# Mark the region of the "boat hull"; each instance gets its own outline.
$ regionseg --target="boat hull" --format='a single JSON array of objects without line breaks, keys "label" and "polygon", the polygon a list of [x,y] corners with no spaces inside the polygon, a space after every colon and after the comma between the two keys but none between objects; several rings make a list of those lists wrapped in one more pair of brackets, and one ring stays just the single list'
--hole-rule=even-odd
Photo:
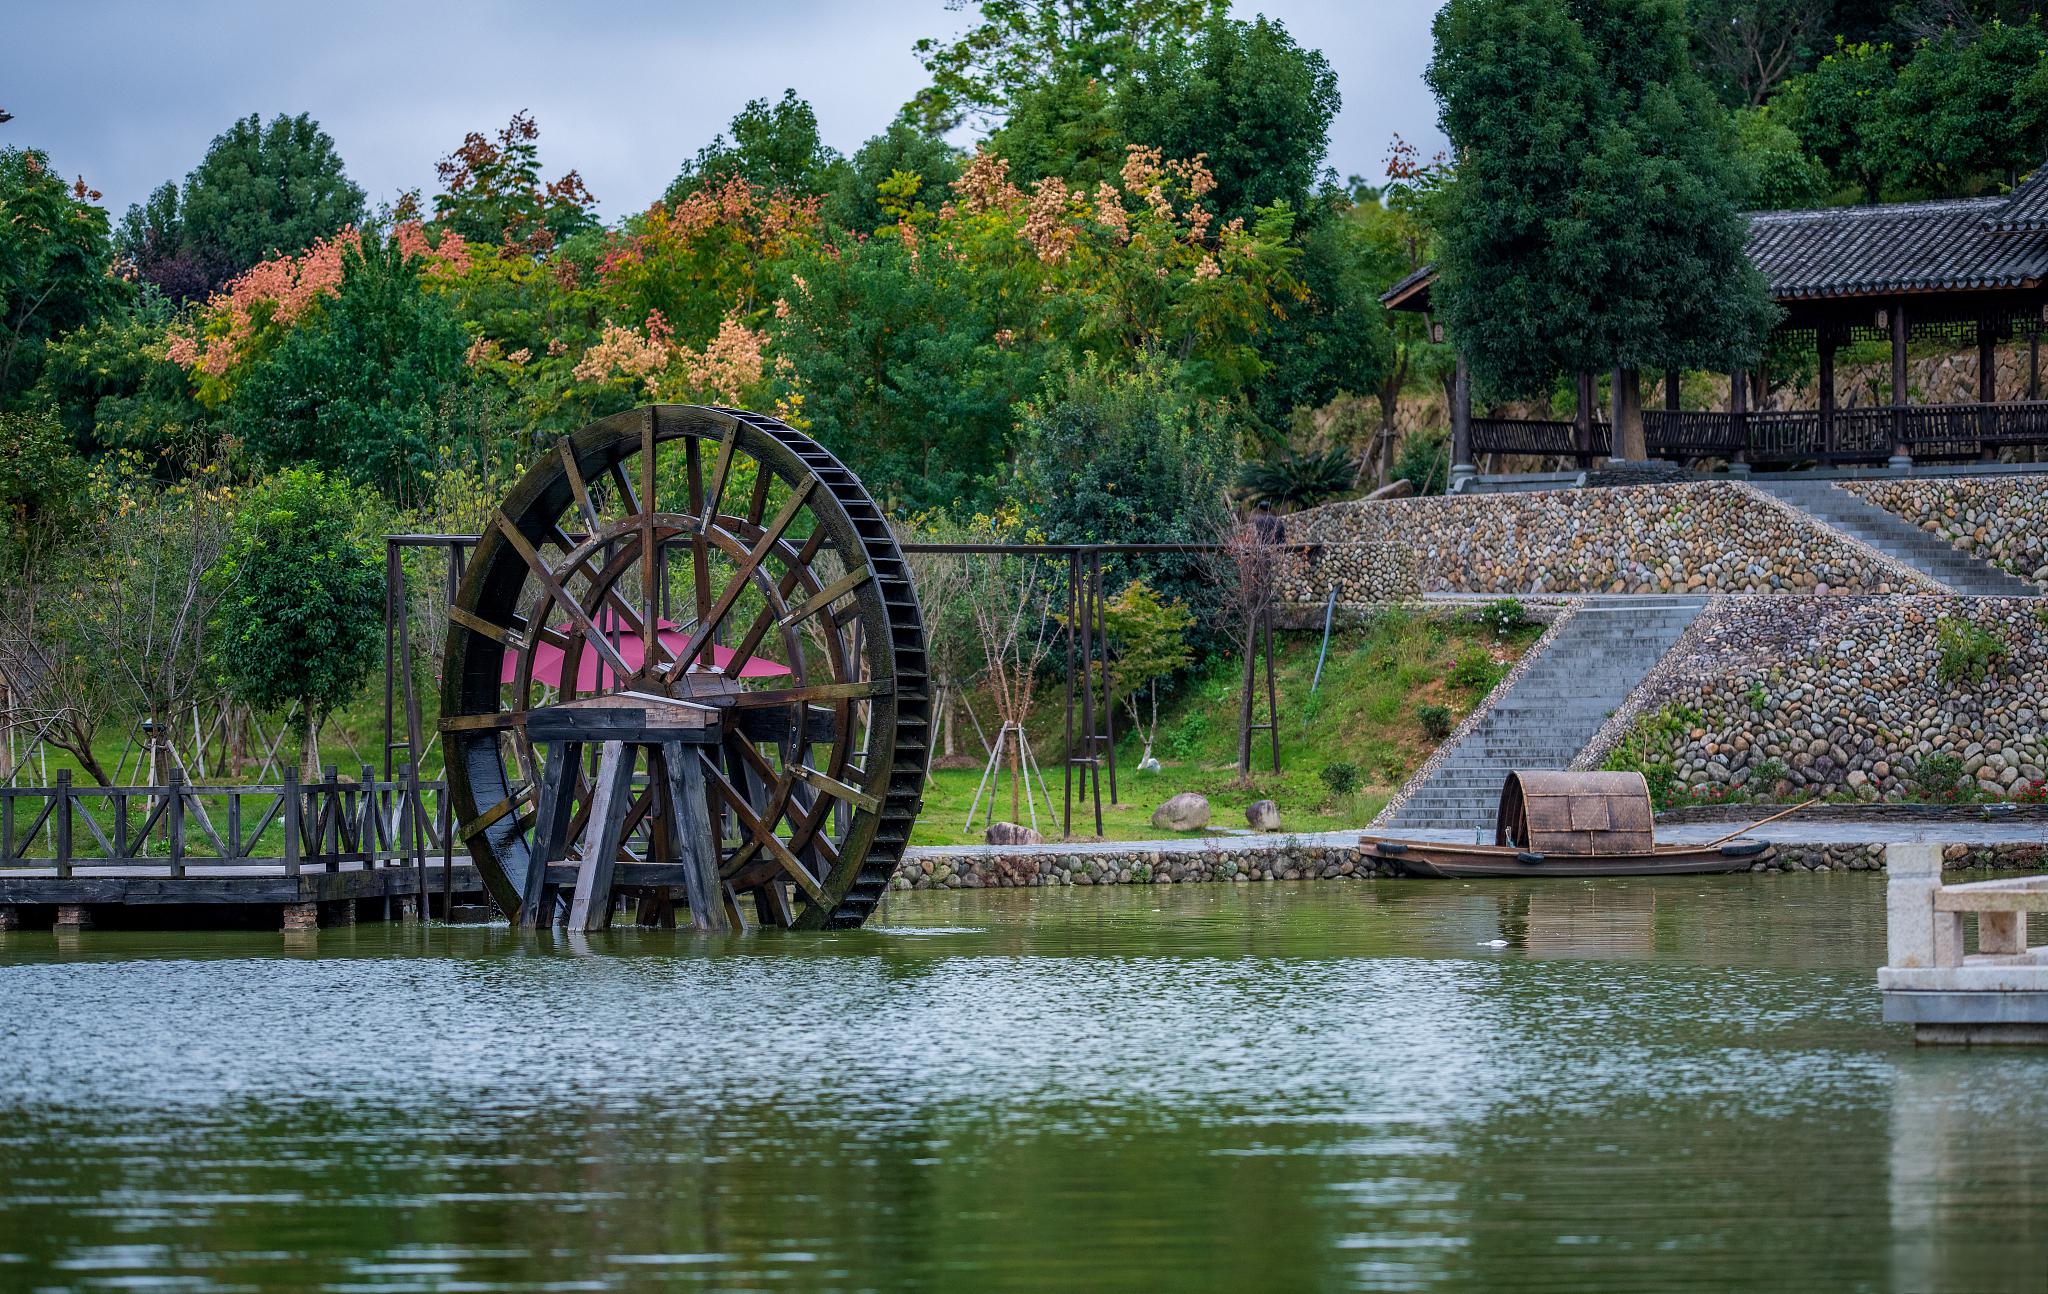
[{"label": "boat hull", "polygon": [[1364,837],[1360,843],[1372,856],[1410,876],[1441,879],[1489,877],[1582,877],[1710,874],[1749,870],[1769,849],[1763,842],[1742,842],[1705,846],[1661,846],[1636,852],[1607,855],[1538,854],[1511,846],[1454,845]]}]

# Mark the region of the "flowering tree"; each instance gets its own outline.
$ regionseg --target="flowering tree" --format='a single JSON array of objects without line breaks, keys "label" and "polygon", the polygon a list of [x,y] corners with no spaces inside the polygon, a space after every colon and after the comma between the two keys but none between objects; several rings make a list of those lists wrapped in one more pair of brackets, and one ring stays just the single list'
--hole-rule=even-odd
[{"label": "flowering tree", "polygon": [[437,220],[470,241],[492,243],[533,256],[543,256],[567,236],[598,227],[594,199],[575,169],[548,183],[541,181],[538,160],[538,125],[529,112],[520,111],[492,138],[470,131],[462,145],[436,165],[443,190],[434,200]]}]

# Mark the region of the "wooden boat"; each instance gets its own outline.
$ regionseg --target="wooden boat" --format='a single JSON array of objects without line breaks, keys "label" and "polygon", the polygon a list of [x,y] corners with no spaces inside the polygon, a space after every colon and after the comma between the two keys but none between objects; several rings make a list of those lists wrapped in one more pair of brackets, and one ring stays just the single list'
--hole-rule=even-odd
[{"label": "wooden boat", "polygon": [[1494,845],[1463,845],[1365,836],[1360,845],[1407,875],[1432,878],[1534,876],[1578,877],[1701,874],[1746,870],[1769,848],[1768,842],[1738,838],[1760,822],[1716,841],[1697,845],[1656,845],[1651,803],[1645,778],[1637,772],[1512,771],[1501,793]]}]

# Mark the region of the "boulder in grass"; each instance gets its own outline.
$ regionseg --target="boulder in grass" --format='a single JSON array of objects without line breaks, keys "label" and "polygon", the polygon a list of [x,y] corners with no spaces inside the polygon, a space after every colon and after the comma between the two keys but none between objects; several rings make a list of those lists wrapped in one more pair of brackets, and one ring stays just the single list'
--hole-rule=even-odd
[{"label": "boulder in grass", "polygon": [[1152,825],[1160,829],[1179,831],[1197,830],[1207,826],[1212,815],[1207,798],[1198,793],[1183,792],[1173,796],[1155,810],[1151,818]]},{"label": "boulder in grass", "polygon": [[1044,843],[1040,833],[1022,825],[1005,821],[997,821],[988,826],[985,835],[986,843],[993,846],[1014,846],[1037,845]]},{"label": "boulder in grass", "polygon": [[1264,832],[1279,831],[1281,824],[1280,814],[1276,803],[1270,799],[1262,799],[1251,804],[1246,811],[1247,821],[1252,829]]}]

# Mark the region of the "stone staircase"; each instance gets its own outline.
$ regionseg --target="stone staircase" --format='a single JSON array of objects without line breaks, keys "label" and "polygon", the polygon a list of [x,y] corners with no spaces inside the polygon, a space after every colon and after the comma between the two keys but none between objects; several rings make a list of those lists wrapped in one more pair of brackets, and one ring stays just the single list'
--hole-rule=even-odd
[{"label": "stone staircase", "polygon": [[1501,787],[1508,772],[1517,769],[1564,769],[1704,609],[1704,598],[1639,596],[1591,599],[1550,640],[1506,694],[1449,751],[1444,762],[1390,815],[1375,821],[1375,827],[1395,829],[1484,829],[1493,827]]},{"label": "stone staircase", "polygon": [[1924,531],[1905,520],[1823,480],[1772,481],[1753,478],[1751,484],[1827,526],[1848,535],[1965,595],[2032,597],[2037,592],[2029,583],[1956,549],[1942,538]]}]

